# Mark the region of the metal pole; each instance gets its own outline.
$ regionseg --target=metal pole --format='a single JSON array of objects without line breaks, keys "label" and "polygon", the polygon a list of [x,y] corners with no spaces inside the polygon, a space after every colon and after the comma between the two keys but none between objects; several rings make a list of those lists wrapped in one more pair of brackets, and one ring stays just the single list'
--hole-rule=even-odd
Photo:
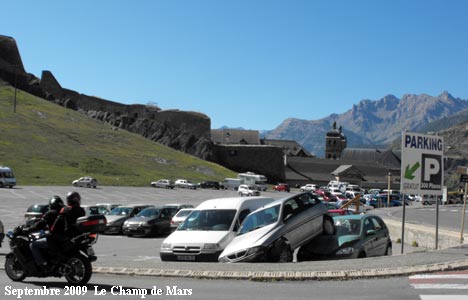
[{"label": "metal pole", "polygon": [[403,198],[403,208],[402,225],[402,231],[401,248],[401,254],[404,254],[404,241],[405,233],[404,235],[405,229],[405,215],[406,211],[405,207],[404,194],[402,194]]},{"label": "metal pole", "polygon": [[390,207],[390,195],[391,179],[391,172],[389,172],[388,175],[388,183],[387,198],[387,207]]},{"label": "metal pole", "polygon": [[467,200],[467,194],[468,186],[468,182],[466,182],[465,185],[464,198],[464,202],[462,214],[461,234],[460,237],[460,244],[463,244],[464,240],[463,235],[465,219]]},{"label": "metal pole", "polygon": [[439,204],[440,196],[436,196],[436,224],[435,241],[435,248],[437,251],[438,247],[438,237],[439,219]]},{"label": "metal pole", "polygon": [[14,95],[14,113],[16,113],[16,100],[17,96],[16,98],[17,92],[17,66],[16,64],[14,68],[15,72],[15,82],[14,86],[15,84]]}]

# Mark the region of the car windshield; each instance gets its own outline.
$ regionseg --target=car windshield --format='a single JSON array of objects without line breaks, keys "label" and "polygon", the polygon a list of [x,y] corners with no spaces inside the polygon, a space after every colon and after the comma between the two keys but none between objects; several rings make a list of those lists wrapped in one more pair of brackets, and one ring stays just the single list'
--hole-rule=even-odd
[{"label": "car windshield", "polygon": [[156,216],[160,214],[161,209],[157,208],[147,208],[141,211],[141,212],[137,214],[138,217],[151,218]]},{"label": "car windshield", "polygon": [[225,231],[229,230],[236,214],[236,210],[227,210],[216,209],[212,210],[195,210],[189,215],[178,229],[179,230],[192,230],[215,231]]},{"label": "car windshield", "polygon": [[176,215],[176,217],[185,217],[189,215],[192,211],[193,210],[183,210],[179,211]]},{"label": "car windshield", "polygon": [[336,220],[335,221],[336,235],[340,236],[347,235],[359,235],[361,231],[361,220],[355,219],[338,219]]},{"label": "car windshield", "polygon": [[130,214],[133,208],[129,207],[117,207],[113,209],[112,210],[109,215],[126,215]]},{"label": "car windshield", "polygon": [[277,206],[270,207],[253,213],[247,216],[239,230],[237,235],[241,235],[246,233],[263,227],[277,222],[279,217],[280,205],[275,205]]}]

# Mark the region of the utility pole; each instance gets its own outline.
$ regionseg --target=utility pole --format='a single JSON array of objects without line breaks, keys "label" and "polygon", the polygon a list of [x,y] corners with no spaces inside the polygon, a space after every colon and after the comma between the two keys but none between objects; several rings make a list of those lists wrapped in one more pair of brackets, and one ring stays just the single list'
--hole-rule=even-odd
[{"label": "utility pole", "polygon": [[13,112],[16,113],[16,102],[17,96],[16,98],[17,94],[17,69],[18,65],[14,65],[15,81],[14,79],[15,84],[14,82],[15,89],[14,90],[14,105],[13,105],[14,107]]}]

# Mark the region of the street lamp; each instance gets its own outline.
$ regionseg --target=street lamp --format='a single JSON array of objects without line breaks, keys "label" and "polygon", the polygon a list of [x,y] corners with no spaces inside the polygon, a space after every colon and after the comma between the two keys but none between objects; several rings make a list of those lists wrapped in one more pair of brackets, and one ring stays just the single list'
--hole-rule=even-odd
[{"label": "street lamp", "polygon": [[387,197],[387,207],[390,207],[390,196],[391,180],[391,173],[389,170],[388,175],[388,182]]},{"label": "street lamp", "polygon": [[14,85],[15,86],[14,93],[14,113],[16,113],[16,106],[17,90],[17,69],[18,65],[14,65],[14,70],[15,74]]}]

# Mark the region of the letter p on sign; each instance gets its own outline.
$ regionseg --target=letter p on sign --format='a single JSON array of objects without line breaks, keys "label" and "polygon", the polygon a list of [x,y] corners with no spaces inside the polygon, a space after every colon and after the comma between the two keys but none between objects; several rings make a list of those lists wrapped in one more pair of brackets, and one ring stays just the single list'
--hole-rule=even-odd
[{"label": "letter p on sign", "polygon": [[431,181],[431,176],[438,175],[440,171],[440,163],[437,159],[429,157],[425,157],[424,159],[423,166],[425,166],[423,175],[424,181],[429,182]]}]

